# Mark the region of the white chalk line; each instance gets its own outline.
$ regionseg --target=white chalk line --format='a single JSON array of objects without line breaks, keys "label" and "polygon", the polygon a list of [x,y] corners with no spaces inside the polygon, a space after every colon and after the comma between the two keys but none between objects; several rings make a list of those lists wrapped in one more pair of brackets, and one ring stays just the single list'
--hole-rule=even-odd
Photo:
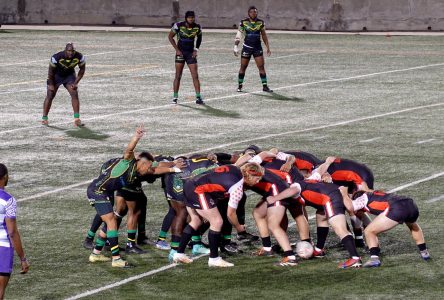
[{"label": "white chalk line", "polygon": [[429,139],[416,142],[415,144],[422,144],[431,142],[437,140],[433,138],[431,139]]},{"label": "white chalk line", "polygon": [[[274,90],[278,90],[298,87],[318,84],[323,83],[336,82],[357,79],[379,75],[383,74],[387,74],[407,71],[426,68],[431,67],[439,66],[443,66],[444,62],[439,64],[426,65],[403,69],[385,71],[354,76],[332,79],[323,80],[297,84],[275,88]],[[164,105],[156,106],[133,110],[104,115],[83,119],[83,121],[88,121],[101,119],[120,115],[137,113],[139,112],[153,110],[164,108],[173,106],[170,104],[166,104]],[[206,102],[210,102],[216,100],[232,98],[246,96],[259,93],[265,93],[260,90],[259,91],[244,93],[237,93],[235,94],[205,99]],[[0,134],[15,132],[29,129],[42,128],[46,127],[39,125],[35,126],[24,127],[8,130],[0,131]],[[73,123],[69,121],[70,122],[61,122],[53,123],[50,125],[64,125]],[[185,102],[182,102],[182,104],[187,104],[194,103],[194,101],[189,101]],[[439,103],[435,105],[443,105]]]},{"label": "white chalk line", "polygon": [[381,139],[381,137],[376,137],[374,138],[363,140],[358,141],[361,143],[367,143],[375,141]]},{"label": "white chalk line", "polygon": [[441,195],[437,197],[435,197],[424,202],[429,203],[433,203],[444,199],[444,194],[442,195]]},{"label": "white chalk line", "polygon": [[[243,140],[229,143],[222,144],[215,146],[187,153],[181,154],[176,155],[179,156],[185,156],[193,154],[197,152],[205,152],[217,149],[230,147],[239,144],[246,144],[251,142],[270,138],[274,138],[279,136],[283,136],[291,134],[300,133],[317,130],[340,126],[346,125],[357,122],[374,119],[386,116],[393,115],[405,112],[444,105],[444,103],[439,103],[435,104],[415,107],[397,111],[354,119],[331,124],[297,130],[288,131],[275,134],[271,134]],[[50,194],[68,189],[67,187],[63,187],[53,191],[49,191],[24,198],[17,200],[19,202],[38,198]],[[79,183],[75,184],[69,187],[75,187],[90,183],[93,179]]]},{"label": "white chalk line", "polygon": [[[107,72],[113,75],[114,74],[118,74],[117,76],[115,77],[125,77],[126,79],[131,78],[147,77],[151,77],[163,75],[168,74],[175,74],[175,70],[164,71],[160,72],[157,71],[154,73],[135,75],[130,75],[130,76],[123,74],[119,74],[117,73],[127,72],[131,72],[135,70],[131,69],[125,69],[123,70],[114,71],[116,72],[111,71]],[[326,51],[321,51],[317,52],[298,53],[268,58],[267,60],[280,59],[297,56],[310,55],[326,53]],[[212,69],[218,67],[235,64],[239,64],[239,60],[235,60],[237,61],[232,62],[213,65],[209,65],[199,66],[199,70],[204,69]],[[39,88],[28,89],[18,90],[8,90],[0,92],[0,95],[7,94],[24,92],[41,90],[47,87],[41,87]],[[84,80],[84,85],[105,82],[109,82],[111,79],[105,79],[89,80],[87,76]],[[184,68],[184,72],[189,72],[189,68]],[[119,80],[113,80],[113,83],[119,82]],[[128,82],[125,80],[126,84]],[[40,82],[44,82],[43,80]]]},{"label": "white chalk line", "polygon": [[[97,289],[91,290],[68,298],[65,300],[74,300],[89,296],[112,288],[117,287],[136,280],[168,270],[177,266],[177,264],[170,264],[157,269],[134,276],[128,278],[102,287]],[[444,175],[444,172],[443,172],[428,177],[393,189],[388,192],[390,193],[395,192],[417,184],[423,182],[436,178],[440,176]],[[435,198],[425,202],[434,202],[439,200],[444,199],[444,194],[439,197]],[[307,218],[310,220],[316,217],[315,215],[311,215]],[[295,222],[292,222],[287,225],[290,227],[295,225]],[[200,255],[194,259],[198,259],[206,255]]]}]

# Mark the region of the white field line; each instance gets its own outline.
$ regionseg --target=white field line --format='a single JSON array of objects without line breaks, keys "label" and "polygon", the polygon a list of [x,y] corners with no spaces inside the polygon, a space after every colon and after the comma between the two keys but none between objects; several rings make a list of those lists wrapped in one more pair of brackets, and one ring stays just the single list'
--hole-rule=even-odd
[{"label": "white field line", "polygon": [[381,139],[381,137],[377,137],[373,138],[365,140],[361,140],[358,142],[363,143],[367,143],[375,141]]},{"label": "white field line", "polygon": [[[403,69],[392,70],[379,72],[360,75],[348,77],[344,77],[335,79],[330,79],[292,85],[275,88],[274,90],[278,90],[298,87],[318,84],[323,83],[336,82],[357,79],[374,76],[380,75],[407,71],[426,68],[430,67],[443,66],[444,62],[439,64],[425,65],[421,66]],[[88,121],[112,117],[119,115],[137,113],[143,111],[154,110],[173,106],[170,104],[166,104],[164,105],[156,106],[133,110],[110,114],[104,115],[83,119],[83,121]],[[224,99],[239,97],[250,95],[256,93],[265,93],[259,90],[259,91],[244,93],[238,93],[230,95],[211,98],[204,100],[207,102]],[[0,131],[0,134],[8,133],[30,129],[41,128],[46,128],[40,125],[35,126],[24,127],[8,130]],[[50,125],[60,125],[71,124],[71,121],[67,122],[63,122],[53,123]],[[185,102],[182,102],[182,104],[187,104],[194,103],[194,101],[189,101]],[[432,105],[435,106],[443,105],[444,103],[438,103]],[[394,113],[387,113],[380,116],[392,114]],[[368,118],[374,118],[373,116]]]},{"label": "white field line", "polygon": [[[102,287],[97,289],[91,290],[65,299],[68,300],[74,300],[89,296],[96,294],[105,290],[111,289],[142,278],[162,272],[177,266],[177,264],[171,264],[160,268],[134,276],[128,278]],[[398,191],[410,186],[433,179],[440,176],[444,175],[444,172],[425,178],[396,188],[389,191],[390,193],[393,192]],[[428,202],[433,202],[430,200],[438,201],[444,199],[444,195],[440,195],[442,196],[429,200]],[[315,218],[315,215],[311,215],[307,218],[310,220]],[[292,222],[287,225],[290,227],[295,225],[295,222]],[[196,259],[200,258],[206,255],[201,255],[195,258]]]},{"label": "white field line", "polygon": [[48,195],[60,192],[65,190],[69,190],[73,188],[88,184],[92,182],[92,178],[91,180],[89,180],[66,186],[61,188],[58,188],[53,190],[40,193],[36,194],[35,195],[19,199],[18,202],[21,202],[38,198]]},{"label": "white field line", "polygon": [[405,189],[423,182],[429,181],[444,175],[444,172],[441,172],[430,176],[413,182],[400,186],[389,191],[388,192],[388,193],[392,193]]},{"label": "white field line", "polygon": [[[90,56],[94,56],[101,55],[119,53],[124,52],[141,51],[145,50],[161,48],[169,46],[171,46],[170,44],[166,44],[166,45],[151,47],[138,48],[121,50],[110,51],[87,54],[84,54],[86,58]],[[21,62],[12,63],[0,64],[0,67],[8,66],[12,66],[31,63],[48,61],[48,64],[50,59],[48,57],[47,59],[43,59],[31,61],[27,61]],[[215,40],[211,40],[203,43],[204,44],[213,43],[217,41]]]},{"label": "white field line", "polygon": [[[239,144],[245,144],[254,141],[283,136],[291,134],[300,133],[316,130],[324,129],[339,126],[347,125],[353,123],[382,117],[420,109],[433,107],[440,106],[444,105],[444,103],[438,103],[436,104],[422,106],[386,113],[378,115],[370,116],[336,123],[303,129],[284,132],[273,134],[266,135],[225,144],[221,144],[208,148],[202,149],[195,151],[187,153],[179,154],[176,156],[185,156],[190,155],[196,153],[205,152],[221,148],[224,148]],[[67,187],[41,193],[32,196],[17,200],[19,202],[33,199],[68,189]],[[86,184],[92,181],[94,179],[90,179],[90,180],[75,184],[74,184],[69,187],[75,187]]]},{"label": "white field line", "polygon": [[327,135],[322,136],[316,137],[311,138],[311,140],[321,140],[326,138],[330,136]]},{"label": "white field line", "polygon": [[[157,273],[165,271],[172,268],[176,267],[178,264],[174,263],[168,265],[134,276],[128,278],[102,287],[97,289],[92,290],[79,294],[73,296],[65,299],[66,300],[74,300],[93,295],[106,290],[114,288],[145,277],[153,275]],[[193,260],[196,260],[201,258],[205,256],[207,256],[207,254],[203,254],[193,258]]]},{"label": "white field line", "polygon": [[[130,76],[122,74],[117,77],[124,77],[125,79],[130,78],[134,78],[156,76],[168,74],[175,74],[175,70],[168,70],[170,71],[165,71],[146,74],[136,75],[130,75]],[[267,58],[267,60],[288,58],[289,57],[326,53],[326,51],[318,51],[320,52],[300,53]],[[208,68],[212,69],[217,67],[235,64],[239,64],[239,60],[235,60],[237,61],[232,62],[213,65],[209,65],[199,66],[199,70],[204,69],[208,69]],[[39,90],[46,89],[46,87],[42,87],[40,88],[29,89],[19,90],[8,90],[0,92],[0,95],[5,94],[24,92],[31,91],[35,91]],[[111,79],[105,79],[89,80],[87,77],[86,80],[84,78],[84,84],[91,84],[105,82],[109,82]],[[113,71],[108,72],[109,74],[127,72],[128,70],[124,69],[113,72]],[[189,72],[189,68],[185,68],[184,71]],[[113,80],[114,83],[120,80]]]},{"label": "white field line", "polygon": [[416,142],[415,144],[422,144],[431,142],[437,140],[433,138],[431,139],[429,139]]},{"label": "white field line", "polygon": [[444,193],[443,195],[430,199],[424,202],[428,203],[431,203],[439,201],[444,199]]}]

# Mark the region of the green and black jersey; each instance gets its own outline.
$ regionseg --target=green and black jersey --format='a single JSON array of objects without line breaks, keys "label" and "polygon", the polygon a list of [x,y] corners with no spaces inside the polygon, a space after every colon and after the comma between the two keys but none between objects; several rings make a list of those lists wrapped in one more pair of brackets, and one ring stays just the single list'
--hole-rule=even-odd
[{"label": "green and black jersey", "polygon": [[[202,30],[199,24],[194,23],[189,27],[187,27],[187,23],[185,22],[179,22],[174,24],[171,30],[173,32],[177,35],[178,42],[177,43],[178,47],[181,51],[192,52],[195,47],[199,49],[202,38]],[[197,36],[196,47],[194,44],[195,39]]]},{"label": "green and black jersey", "polygon": [[241,31],[244,35],[244,46],[248,48],[261,48],[261,31],[265,28],[265,24],[263,20],[259,19],[253,21],[249,19],[251,18],[247,18],[242,20],[241,21],[239,25],[239,31]]}]

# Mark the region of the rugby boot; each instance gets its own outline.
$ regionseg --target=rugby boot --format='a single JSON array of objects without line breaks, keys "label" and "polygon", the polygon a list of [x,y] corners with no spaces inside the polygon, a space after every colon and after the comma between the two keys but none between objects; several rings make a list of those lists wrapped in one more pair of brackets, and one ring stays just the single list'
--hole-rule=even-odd
[{"label": "rugby boot", "polygon": [[254,242],[259,240],[259,236],[254,235],[249,233],[245,231],[237,234],[237,240],[240,242]]},{"label": "rugby boot", "polygon": [[201,105],[205,105],[205,103],[202,99],[201,97],[197,97],[196,100],[196,104]]},{"label": "rugby boot", "polygon": [[232,267],[235,265],[231,263],[224,260],[220,257],[216,257],[218,258],[209,258],[208,262],[208,266],[211,267]]},{"label": "rugby boot", "polygon": [[299,265],[298,264],[297,260],[294,258],[284,257],[277,263],[275,263],[275,265],[280,266],[287,266],[291,267]]},{"label": "rugby boot", "polygon": [[339,264],[338,267],[338,268],[342,269],[355,268],[360,268],[362,265],[361,259],[359,258],[349,258],[348,260],[344,262]]},{"label": "rugby boot", "polygon": [[319,249],[315,247],[313,251],[313,255],[312,256],[316,258],[324,258],[326,255],[325,249],[316,250]]},{"label": "rugby boot", "polygon": [[174,263],[178,263],[189,264],[193,262],[193,260],[183,253],[179,253],[175,252],[173,256],[173,261]]},{"label": "rugby boot", "polygon": [[144,250],[137,246],[137,244],[133,243],[127,243],[127,245],[125,251],[128,254],[143,254],[148,252]]},{"label": "rugby boot", "polygon": [[106,255],[101,254],[97,254],[91,253],[89,257],[89,262],[93,262],[91,263],[98,262],[104,262],[111,261],[111,258],[104,256]]},{"label": "rugby boot", "polygon": [[431,259],[431,257],[428,251],[428,249],[426,249],[421,251],[420,250],[420,254],[423,260],[427,261]]},{"label": "rugby boot", "polygon": [[239,84],[237,90],[237,92],[242,92],[243,85],[241,84]]},{"label": "rugby boot", "polygon": [[94,245],[95,246],[92,238],[86,237],[84,241],[82,242],[82,246],[86,249],[90,249],[90,250],[94,249]]},{"label": "rugby boot", "polygon": [[83,127],[85,126],[81,121],[79,118],[75,118],[74,121],[74,127]]},{"label": "rugby boot", "polygon": [[171,248],[170,244],[164,240],[158,240],[156,243],[156,248],[162,250],[170,250]]},{"label": "rugby boot", "polygon": [[379,267],[381,266],[381,262],[379,258],[379,257],[374,256],[376,257],[371,257],[368,261],[363,264],[363,266],[364,268]]},{"label": "rugby boot", "polygon": [[196,256],[198,255],[205,254],[209,254],[211,250],[205,247],[201,244],[194,244],[192,250],[192,255]]},{"label": "rugby boot", "polygon": [[117,258],[112,260],[112,267],[121,268],[128,268],[132,267],[129,263],[121,258]]},{"label": "rugby boot", "polygon": [[274,256],[274,252],[271,250],[268,251],[266,250],[262,247],[261,248],[254,252],[253,253],[252,255],[255,256],[261,256],[270,257]]},{"label": "rugby boot", "polygon": [[272,93],[274,91],[272,90],[266,85],[263,86],[263,91],[266,92]]}]

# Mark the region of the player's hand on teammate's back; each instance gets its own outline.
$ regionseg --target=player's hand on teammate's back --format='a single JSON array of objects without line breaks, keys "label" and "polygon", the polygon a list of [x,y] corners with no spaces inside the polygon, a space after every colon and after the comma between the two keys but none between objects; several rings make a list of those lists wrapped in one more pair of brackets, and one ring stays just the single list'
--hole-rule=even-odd
[{"label": "player's hand on teammate's back", "polygon": [[181,158],[174,160],[175,167],[179,168],[180,169],[187,167],[186,166],[186,162]]}]

